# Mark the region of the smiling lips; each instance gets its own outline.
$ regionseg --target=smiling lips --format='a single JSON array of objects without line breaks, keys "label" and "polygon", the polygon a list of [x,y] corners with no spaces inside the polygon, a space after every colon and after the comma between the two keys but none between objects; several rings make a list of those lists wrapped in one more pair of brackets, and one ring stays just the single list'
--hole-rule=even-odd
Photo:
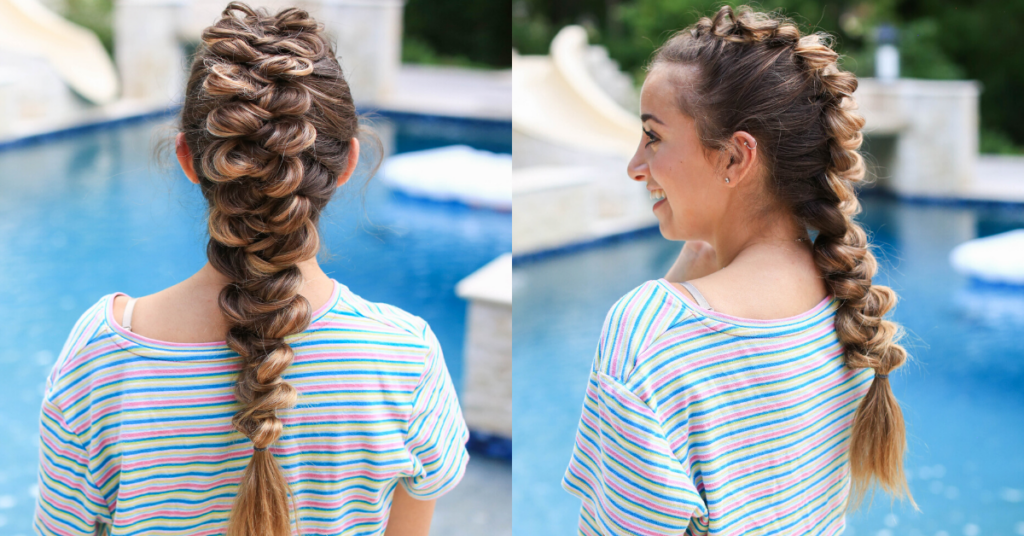
[{"label": "smiling lips", "polygon": [[666,196],[664,190],[656,189],[658,190],[650,190],[650,196],[651,200],[656,201],[663,200]]}]

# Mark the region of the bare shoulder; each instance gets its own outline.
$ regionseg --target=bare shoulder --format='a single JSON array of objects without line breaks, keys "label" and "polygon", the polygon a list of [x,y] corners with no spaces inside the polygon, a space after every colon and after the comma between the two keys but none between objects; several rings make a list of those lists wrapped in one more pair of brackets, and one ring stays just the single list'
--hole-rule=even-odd
[{"label": "bare shoulder", "polygon": [[[792,259],[781,258],[777,259],[749,259],[733,263],[709,275],[690,281],[705,298],[715,311],[733,316],[758,320],[769,320],[786,318],[798,315],[813,309],[826,297],[827,293],[823,280],[813,262],[802,262]],[[675,285],[682,292],[686,291],[681,285]]]},{"label": "bare shoulder", "polygon": [[[187,280],[157,292],[137,298],[132,312],[131,331],[145,337],[160,341],[176,343],[202,343],[223,341],[226,331],[226,325],[219,307],[219,288],[202,288]],[[124,315],[130,296],[118,295],[113,304],[113,317],[120,326],[124,327]]]},{"label": "bare shoulder", "polygon": [[[138,318],[140,309],[147,310],[153,308],[154,303],[160,303],[169,301],[174,302],[175,298],[179,297],[183,283],[179,283],[171,287],[162,290],[156,293],[139,297],[134,297],[124,294],[120,294],[115,297],[112,306],[113,317],[119,325],[124,326],[124,318],[128,303],[134,298],[136,302],[133,311],[133,325],[137,323],[134,320]],[[141,307],[140,308],[140,304],[145,304]]]}]

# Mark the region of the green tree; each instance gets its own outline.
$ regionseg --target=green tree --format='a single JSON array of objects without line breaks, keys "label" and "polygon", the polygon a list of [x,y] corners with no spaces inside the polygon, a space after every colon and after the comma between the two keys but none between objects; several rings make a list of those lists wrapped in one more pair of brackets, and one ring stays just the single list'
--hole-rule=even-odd
[{"label": "green tree", "polygon": [[511,0],[476,1],[470,0],[409,0],[405,8],[403,57],[407,61],[500,67],[511,67]]}]

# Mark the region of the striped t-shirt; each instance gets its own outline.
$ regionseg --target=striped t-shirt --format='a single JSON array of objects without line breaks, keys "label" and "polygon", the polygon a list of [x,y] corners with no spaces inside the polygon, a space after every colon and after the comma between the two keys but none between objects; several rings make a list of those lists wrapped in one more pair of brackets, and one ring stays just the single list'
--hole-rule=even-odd
[{"label": "striped t-shirt", "polygon": [[851,370],[844,365],[843,350],[833,326],[838,301],[829,296],[808,312],[789,318],[767,321],[744,319],[699,308],[666,280],[648,281],[619,300],[607,315],[586,394],[574,451],[562,486],[582,500],[578,533],[588,535],[832,535],[842,533],[850,483],[848,453],[853,415],[874,376],[870,369]]},{"label": "striped t-shirt", "polygon": [[[112,318],[113,295],[104,296],[76,324],[48,380],[41,416],[41,460],[39,496],[34,526],[37,533],[69,535],[223,535],[242,473],[254,450],[251,442],[232,427],[231,419],[238,407],[232,392],[241,359],[223,343],[177,344],[152,340],[125,330]],[[337,281],[330,301],[315,312],[308,330],[286,338],[295,352],[293,363],[282,376],[298,390],[298,406],[277,412],[285,425],[282,437],[270,447],[291,485],[302,534],[375,535],[384,533],[393,491],[400,481],[413,497],[432,500],[454,487],[462,477],[468,457],[465,448],[467,429],[437,340],[425,321],[394,307],[364,301]]]}]

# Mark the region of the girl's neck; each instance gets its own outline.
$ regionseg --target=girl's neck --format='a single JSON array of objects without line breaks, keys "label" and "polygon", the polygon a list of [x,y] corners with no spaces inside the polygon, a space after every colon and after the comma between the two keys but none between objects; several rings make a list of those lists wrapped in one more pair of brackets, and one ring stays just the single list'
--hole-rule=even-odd
[{"label": "girl's neck", "polygon": [[[154,294],[142,297],[137,301],[132,322],[132,331],[147,338],[173,343],[203,343],[224,341],[228,326],[219,305],[220,293],[231,281],[207,262],[202,268],[186,280]],[[309,303],[311,311],[316,311],[330,300],[334,290],[334,283],[320,267],[315,258],[298,264],[304,280],[299,292]],[[119,296],[113,303],[115,321],[123,325],[123,313],[128,300],[126,296]]]},{"label": "girl's neck", "polygon": [[698,288],[716,311],[742,318],[768,320],[791,317],[809,311],[827,295],[827,290],[816,263],[809,239],[803,242],[796,239],[806,237],[806,232],[795,219],[778,216],[774,218],[753,219],[716,229],[710,236],[718,270],[694,280]]},{"label": "girl's neck", "polygon": [[[331,287],[330,277],[320,267],[316,258],[297,263],[303,278],[303,289],[299,293],[306,295],[306,289]],[[200,287],[208,287],[217,289],[217,292],[232,281],[207,262],[201,269],[185,282]]]},{"label": "girl's neck", "polygon": [[769,250],[777,254],[804,256],[811,253],[811,243],[806,230],[792,216],[779,216],[768,218],[762,218],[758,221],[747,220],[738,222],[733,219],[717,228],[709,241],[714,248],[719,269],[729,265],[741,256],[746,257],[752,253]]}]

